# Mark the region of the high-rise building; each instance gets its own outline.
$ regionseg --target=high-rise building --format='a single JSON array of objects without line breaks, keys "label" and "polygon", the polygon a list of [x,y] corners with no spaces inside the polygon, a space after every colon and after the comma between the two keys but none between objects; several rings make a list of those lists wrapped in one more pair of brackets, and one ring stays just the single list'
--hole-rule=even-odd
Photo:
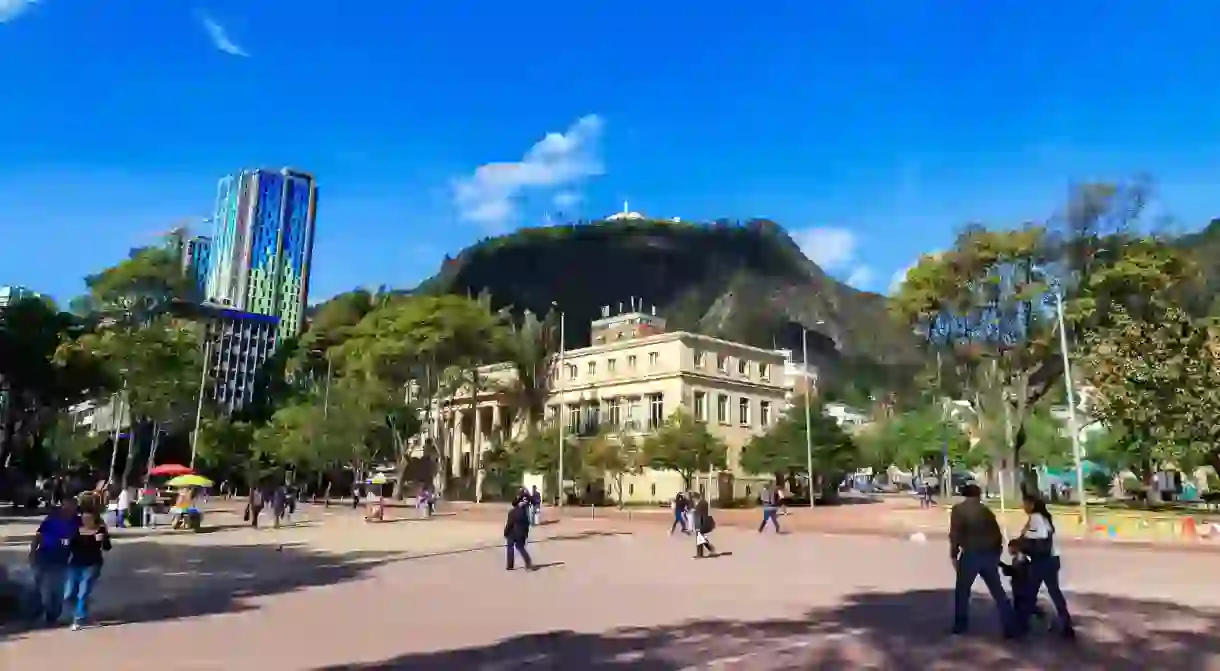
[{"label": "high-rise building", "polygon": [[192,282],[199,298],[206,297],[207,285],[212,266],[211,261],[212,242],[210,237],[203,236],[196,236],[185,241],[182,248],[182,261],[184,273]]},{"label": "high-rise building", "polygon": [[226,308],[207,303],[201,304],[180,303],[174,307],[178,316],[193,319],[204,326],[208,373],[204,394],[225,412],[236,412],[254,400],[260,388],[266,382],[261,377],[264,365],[276,349],[279,318],[272,315],[259,314]]},{"label": "high-rise building", "polygon": [[219,182],[215,206],[210,269],[205,294],[207,301],[241,311],[278,317],[278,336],[295,337],[303,327],[307,303],[317,202],[317,188],[314,178],[306,173],[286,168],[281,170],[248,170],[222,178]]}]

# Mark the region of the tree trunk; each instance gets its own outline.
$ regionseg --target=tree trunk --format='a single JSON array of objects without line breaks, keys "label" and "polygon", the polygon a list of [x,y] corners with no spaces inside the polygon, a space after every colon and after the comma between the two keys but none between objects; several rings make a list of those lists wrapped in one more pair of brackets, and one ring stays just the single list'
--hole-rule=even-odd
[{"label": "tree trunk", "polygon": [[144,422],[137,422],[133,421],[125,455],[125,462],[121,478],[119,482],[121,487],[127,487],[130,481],[133,471],[135,461],[139,454],[139,445],[137,439],[137,428]]},{"label": "tree trunk", "polygon": [[156,453],[159,446],[160,434],[159,423],[154,422],[153,427],[153,434],[145,471],[143,481],[146,487],[150,477],[149,473],[155,464]]}]

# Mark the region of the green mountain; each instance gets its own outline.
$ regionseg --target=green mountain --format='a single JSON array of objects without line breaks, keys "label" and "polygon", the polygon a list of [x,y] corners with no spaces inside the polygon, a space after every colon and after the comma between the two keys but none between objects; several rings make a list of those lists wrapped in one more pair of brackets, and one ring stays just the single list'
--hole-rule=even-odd
[{"label": "green mountain", "polygon": [[615,311],[634,300],[656,308],[672,330],[687,330],[763,347],[789,348],[800,354],[802,327],[809,330],[810,359],[832,377],[850,376],[868,387],[894,386],[889,378],[906,379],[920,359],[913,337],[887,317],[884,296],[855,289],[833,279],[806,257],[783,228],[768,220],[703,224],[642,220],[620,220],[517,230],[512,234],[480,241],[453,258],[446,257],[438,274],[422,283],[415,291],[475,294],[488,290],[497,305],[544,313],[555,303],[567,314],[568,347],[584,346],[589,343],[589,322],[600,317],[604,305]]}]

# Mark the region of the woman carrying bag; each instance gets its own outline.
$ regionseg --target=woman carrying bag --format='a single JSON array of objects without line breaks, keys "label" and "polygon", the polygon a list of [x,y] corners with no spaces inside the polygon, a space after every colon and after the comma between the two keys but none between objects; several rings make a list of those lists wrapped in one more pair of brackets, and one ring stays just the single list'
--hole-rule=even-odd
[{"label": "woman carrying bag", "polygon": [[709,538],[709,534],[715,529],[715,521],[710,512],[710,507],[706,500],[699,493],[693,493],[694,509],[691,524],[695,531],[696,549],[695,558],[715,557],[716,551]]},{"label": "woman carrying bag", "polygon": [[1028,516],[1027,521],[1015,543],[1018,548],[1029,560],[1029,579],[1023,586],[1027,592],[1017,601],[1023,605],[1017,613],[1019,632],[1028,632],[1030,621],[1041,587],[1045,585],[1058,617],[1060,634],[1067,639],[1075,639],[1075,634],[1072,619],[1059,582],[1061,560],[1054,541],[1055,529],[1052,517],[1045,503],[1041,499],[1030,493],[1024,493],[1023,498],[1023,507]]}]

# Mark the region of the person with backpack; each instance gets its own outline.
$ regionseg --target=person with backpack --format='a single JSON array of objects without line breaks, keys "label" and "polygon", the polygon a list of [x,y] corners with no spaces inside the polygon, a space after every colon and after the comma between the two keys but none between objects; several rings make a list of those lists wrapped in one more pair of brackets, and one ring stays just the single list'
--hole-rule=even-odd
[{"label": "person with backpack", "polygon": [[255,486],[251,487],[245,515],[247,520],[253,528],[258,528],[259,517],[265,505],[265,498],[260,484]]},{"label": "person with backpack", "polygon": [[1016,599],[1020,607],[1017,611],[1017,631],[1022,634],[1028,631],[1030,620],[1034,615],[1033,609],[1042,586],[1045,585],[1057,615],[1060,635],[1069,640],[1075,639],[1074,625],[1059,582],[1061,561],[1054,539],[1055,529],[1052,517],[1044,501],[1029,491],[1023,494],[1023,507],[1029,518],[1015,542],[1019,552],[1029,558],[1029,578],[1024,586],[1025,592],[1020,599]]},{"label": "person with backpack", "polygon": [[694,510],[691,521],[692,527],[695,531],[696,550],[695,559],[716,556],[717,552],[709,538],[710,533],[715,529],[715,518],[711,515],[709,503],[698,493],[691,494],[694,505]]}]

